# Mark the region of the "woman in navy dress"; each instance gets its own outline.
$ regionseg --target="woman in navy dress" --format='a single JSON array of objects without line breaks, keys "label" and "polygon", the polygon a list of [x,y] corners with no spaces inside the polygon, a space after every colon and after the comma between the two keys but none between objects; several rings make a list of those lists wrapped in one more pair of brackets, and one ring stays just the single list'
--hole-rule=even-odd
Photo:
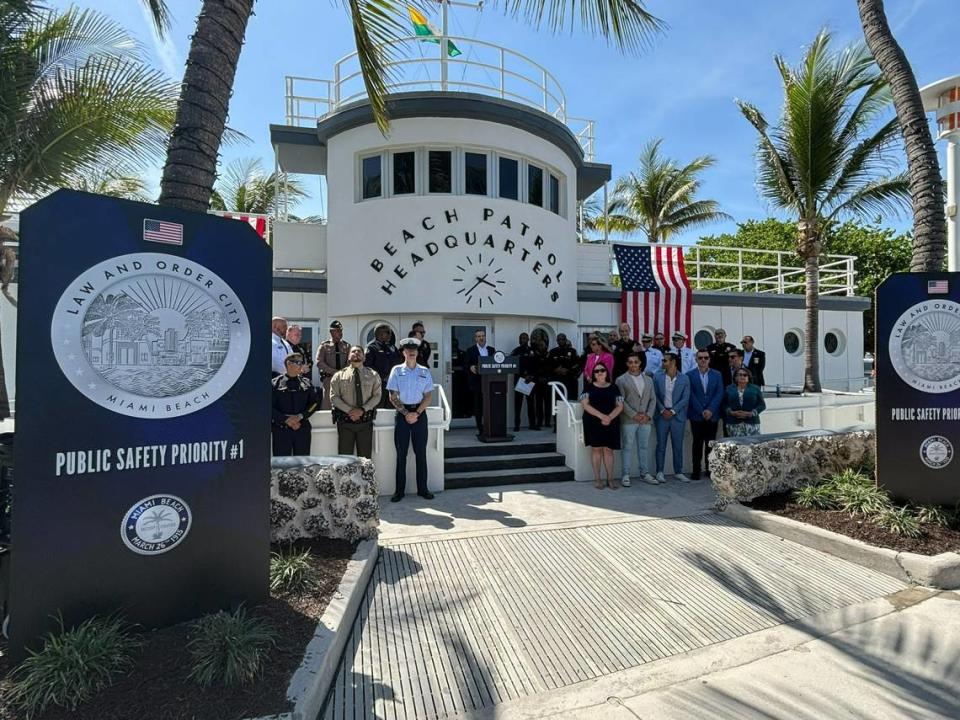
[{"label": "woman in navy dress", "polygon": [[592,448],[592,463],[596,488],[601,490],[604,486],[601,476],[601,464],[606,472],[607,483],[612,490],[618,487],[613,473],[614,465],[613,451],[620,449],[620,423],[619,416],[622,411],[622,398],[616,385],[612,383],[609,366],[601,362],[597,362],[591,372],[591,382],[580,397],[583,410],[582,419],[585,445]]}]

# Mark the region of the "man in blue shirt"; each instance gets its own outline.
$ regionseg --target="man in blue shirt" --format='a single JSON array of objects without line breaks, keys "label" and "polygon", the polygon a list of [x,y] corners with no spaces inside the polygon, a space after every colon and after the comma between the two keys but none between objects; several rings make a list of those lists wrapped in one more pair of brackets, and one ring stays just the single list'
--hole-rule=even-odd
[{"label": "man in blue shirt", "polygon": [[404,363],[393,367],[386,384],[390,404],[396,411],[394,442],[397,454],[396,463],[396,490],[390,501],[397,502],[403,498],[406,487],[406,460],[409,447],[412,442],[416,461],[417,494],[426,499],[433,499],[434,495],[427,489],[427,464],[426,449],[428,434],[426,410],[430,403],[433,384],[432,376],[427,368],[417,364],[417,359],[420,341],[415,338],[407,338],[400,341],[399,346],[404,358]]}]

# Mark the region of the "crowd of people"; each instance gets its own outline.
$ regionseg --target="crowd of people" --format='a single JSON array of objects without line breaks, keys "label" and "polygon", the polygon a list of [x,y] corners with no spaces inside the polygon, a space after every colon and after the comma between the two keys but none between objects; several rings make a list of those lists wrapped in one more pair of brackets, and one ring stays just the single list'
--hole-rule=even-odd
[{"label": "crowd of people", "polygon": [[[559,334],[554,349],[522,332],[511,354],[520,360],[514,403],[514,430],[519,432],[524,402],[530,430],[551,429],[550,381],[562,384],[568,399],[579,398],[583,409],[584,444],[591,448],[596,487],[619,487],[613,475],[615,450],[621,451],[623,486],[630,486],[632,476],[651,484],[663,483],[667,444],[671,446],[675,479],[685,483],[709,473],[710,443],[721,429],[730,436],[759,434],[763,397],[765,354],[754,346],[754,338],[745,334],[740,349],[727,341],[724,329],[716,329],[713,343],[698,351],[688,347],[686,335],[676,331],[667,346],[665,335],[643,333],[638,343],[625,323],[615,332],[590,334],[585,354],[579,354],[564,334]],[[272,321],[273,455],[310,454],[310,418],[318,409],[329,409],[338,433],[338,453],[372,457],[373,421],[379,409],[394,409],[397,458],[395,502],[402,499],[406,485],[406,459],[411,445],[416,458],[417,494],[428,499],[426,453],[428,408],[434,383],[428,365],[432,352],[422,321],[413,324],[407,338],[396,342],[392,329],[384,323],[374,328],[374,338],[365,348],[345,342],[340,321],[330,322],[329,335],[314,355],[322,386],[311,383],[313,360],[302,342],[302,328],[276,316]],[[479,329],[464,361],[478,431],[482,428],[483,403],[478,360],[496,352]],[[683,473],[684,439],[688,421],[693,439],[693,466],[690,478]],[[649,467],[649,439],[656,433],[655,469]]]},{"label": "crowd of people", "polygon": [[[687,346],[687,336],[680,331],[671,335],[672,347],[666,346],[664,335],[643,333],[639,343],[635,342],[628,324],[621,324],[617,333],[595,333],[588,339],[588,352],[583,362],[584,388],[582,395],[584,444],[590,447],[596,488],[619,487],[614,476],[614,451],[621,450],[622,485],[629,487],[633,476],[653,485],[667,482],[664,472],[668,442],[671,449],[675,479],[684,482],[696,481],[709,472],[710,443],[722,428],[728,437],[760,434],[760,413],[766,409],[762,392],[766,355],[755,347],[753,336],[744,335],[740,349],[727,341],[724,329],[716,329],[713,343],[697,351]],[[692,438],[692,472],[689,477],[683,472],[685,428],[689,422]],[[655,469],[649,468],[649,438],[656,433]]]}]

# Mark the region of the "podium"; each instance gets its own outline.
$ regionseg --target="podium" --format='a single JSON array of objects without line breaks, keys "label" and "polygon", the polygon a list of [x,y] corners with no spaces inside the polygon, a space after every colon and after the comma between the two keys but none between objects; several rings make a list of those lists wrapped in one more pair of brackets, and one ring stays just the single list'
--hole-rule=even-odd
[{"label": "podium", "polygon": [[515,356],[508,356],[498,351],[491,356],[479,357],[477,371],[481,378],[481,391],[483,398],[483,408],[482,430],[478,437],[481,442],[491,443],[512,441],[513,435],[507,434],[507,409],[508,383],[512,374],[519,370],[519,358]]}]

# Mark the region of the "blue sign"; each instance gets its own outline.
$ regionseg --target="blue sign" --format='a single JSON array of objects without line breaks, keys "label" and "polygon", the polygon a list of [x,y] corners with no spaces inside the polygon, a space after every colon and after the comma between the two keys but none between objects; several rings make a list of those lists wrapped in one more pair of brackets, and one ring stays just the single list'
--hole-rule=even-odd
[{"label": "blue sign", "polygon": [[10,625],[11,647],[17,656],[55,626],[54,615],[61,614],[68,625],[94,614],[120,611],[125,618],[146,627],[161,626],[268,596],[270,359],[271,253],[265,242],[244,222],[77,192],[60,191],[22,212],[17,346],[16,483],[12,513]]}]

